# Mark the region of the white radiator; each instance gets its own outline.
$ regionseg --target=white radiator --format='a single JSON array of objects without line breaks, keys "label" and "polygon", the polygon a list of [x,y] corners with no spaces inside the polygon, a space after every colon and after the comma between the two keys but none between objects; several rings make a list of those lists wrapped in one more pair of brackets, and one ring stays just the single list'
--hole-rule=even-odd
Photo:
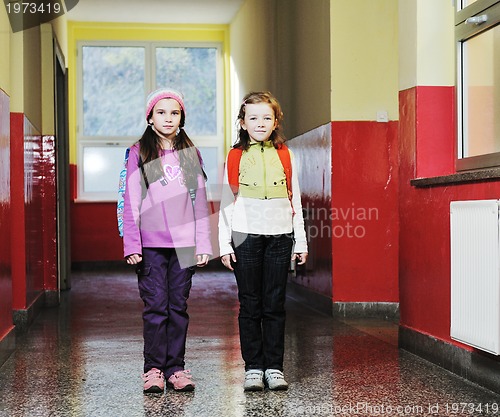
[{"label": "white radiator", "polygon": [[499,224],[499,200],[477,200],[475,201],[458,201],[450,203],[451,259],[451,338],[474,347],[496,355],[500,354],[500,259]]}]

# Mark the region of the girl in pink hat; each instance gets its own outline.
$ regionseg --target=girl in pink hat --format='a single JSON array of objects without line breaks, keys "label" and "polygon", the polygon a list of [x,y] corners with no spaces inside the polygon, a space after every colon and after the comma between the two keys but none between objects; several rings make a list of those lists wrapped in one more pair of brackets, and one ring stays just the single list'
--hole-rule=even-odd
[{"label": "girl in pink hat", "polygon": [[148,96],[146,106],[146,120],[148,125],[140,140],[131,147],[127,163],[126,186],[124,198],[123,229],[124,256],[127,263],[136,266],[140,296],[144,303],[143,316],[144,358],[144,392],[163,392],[166,380],[168,386],[178,391],[192,391],[195,386],[190,373],[184,369],[185,346],[189,319],[187,304],[195,266],[201,267],[206,265],[212,252],[205,181],[200,154],[184,130],[186,111],[182,94],[174,90],[162,88],[153,92]]}]

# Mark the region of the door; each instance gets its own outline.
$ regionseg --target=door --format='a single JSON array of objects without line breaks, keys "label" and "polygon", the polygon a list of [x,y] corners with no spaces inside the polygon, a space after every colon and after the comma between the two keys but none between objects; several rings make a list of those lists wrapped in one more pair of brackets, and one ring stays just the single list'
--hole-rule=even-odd
[{"label": "door", "polygon": [[54,73],[55,79],[54,86],[55,90],[54,94],[55,100],[55,126],[56,160],[57,205],[57,231],[58,285],[60,290],[66,290],[71,288],[70,229],[70,220],[69,165],[68,109],[67,90],[67,71],[58,46],[55,42],[54,49]]}]

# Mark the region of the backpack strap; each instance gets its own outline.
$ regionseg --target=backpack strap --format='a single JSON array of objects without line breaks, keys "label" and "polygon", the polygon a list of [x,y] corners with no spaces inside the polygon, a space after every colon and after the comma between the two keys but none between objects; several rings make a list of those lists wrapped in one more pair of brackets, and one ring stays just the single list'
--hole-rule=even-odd
[{"label": "backpack strap", "polygon": [[238,194],[239,186],[239,168],[240,162],[242,155],[243,150],[240,148],[232,148],[228,154],[227,166],[228,180],[230,187],[234,195]]},{"label": "backpack strap", "polygon": [[290,153],[288,148],[285,144],[281,144],[277,151],[279,157],[285,173],[288,194],[288,198],[291,200],[293,195],[292,188],[292,170]]},{"label": "backpack strap", "polygon": [[131,148],[127,148],[125,152],[124,160],[122,169],[119,176],[118,196],[117,203],[117,217],[119,237],[123,237],[123,227],[124,205],[124,198],[126,187],[127,165],[129,157],[130,149]]}]

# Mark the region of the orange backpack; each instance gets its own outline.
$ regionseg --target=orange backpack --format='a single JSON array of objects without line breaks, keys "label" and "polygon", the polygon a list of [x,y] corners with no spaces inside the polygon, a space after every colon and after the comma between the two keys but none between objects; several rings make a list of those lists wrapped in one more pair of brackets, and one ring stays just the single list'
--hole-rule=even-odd
[{"label": "orange backpack", "polygon": [[[229,151],[227,163],[228,181],[232,191],[236,195],[239,189],[239,167],[241,158],[243,151],[241,148],[233,148]],[[290,153],[287,146],[283,144],[276,149],[285,173],[288,195],[289,199],[292,200],[292,171]]]}]

